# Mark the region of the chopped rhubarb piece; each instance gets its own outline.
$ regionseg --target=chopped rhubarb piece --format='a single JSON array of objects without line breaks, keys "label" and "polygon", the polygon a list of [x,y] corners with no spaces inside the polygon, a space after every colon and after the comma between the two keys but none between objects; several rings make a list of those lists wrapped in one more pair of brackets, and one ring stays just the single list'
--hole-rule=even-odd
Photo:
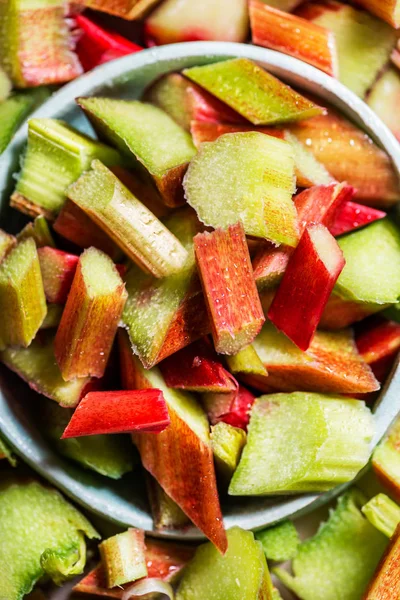
[{"label": "chopped rhubarb piece", "polygon": [[79,14],[75,18],[77,24],[81,32],[79,39],[76,46],[76,52],[85,71],[89,71],[99,65],[126,55],[134,53],[143,49],[142,47],[131,42],[117,33],[108,30],[101,27],[83,15]]},{"label": "chopped rhubarb piece", "polygon": [[356,199],[364,204],[371,204],[375,206],[384,208],[394,204],[400,199],[400,191],[398,179],[388,155],[371,141],[368,135],[331,109],[328,115],[306,120],[290,126],[290,130],[314,155],[318,161],[324,165],[332,177],[337,181],[346,182],[356,189]]},{"label": "chopped rhubarb piece", "polygon": [[257,65],[248,59],[239,58],[183,70],[184,75],[202,87],[232,108],[255,125],[264,125],[275,124],[304,119],[317,115],[323,114],[324,110],[299,94]]},{"label": "chopped rhubarb piece", "polygon": [[279,10],[287,12],[292,12],[296,7],[304,1],[302,0],[261,0],[261,2]]},{"label": "chopped rhubarb piece", "polygon": [[[396,34],[390,26],[366,12],[333,0],[312,1],[300,6],[296,14],[333,32],[335,38],[338,53],[339,67],[339,80],[358,95],[363,97],[387,62],[396,39]],[[375,40],[371,47],[371,39]]]},{"label": "chopped rhubarb piece", "polygon": [[398,111],[398,107],[400,98],[400,75],[397,69],[393,68],[388,68],[379,78],[373,86],[367,97],[367,103],[389,128],[400,142],[400,120]]},{"label": "chopped rhubarb piece", "polygon": [[372,464],[373,469],[379,480],[382,484],[399,503],[400,501],[400,419],[397,418],[386,436],[377,447],[373,453]]},{"label": "chopped rhubarb piece", "polygon": [[86,171],[68,190],[69,197],[114,240],[125,253],[144,270],[160,278],[181,270],[187,259],[187,253],[176,237],[125,187],[113,173],[99,161],[93,161],[91,171]]},{"label": "chopped rhubarb piece", "polygon": [[140,18],[150,10],[159,0],[113,0],[113,3],[108,0],[77,0],[77,4],[79,4],[97,11],[108,13],[127,20],[131,20]]},{"label": "chopped rhubarb piece", "polygon": [[391,600],[398,595],[400,588],[400,570],[399,566],[400,558],[400,523],[396,529],[384,554],[371,580],[365,593],[361,600]]},{"label": "chopped rhubarb piece", "polygon": [[38,249],[38,253],[44,288],[47,302],[57,304],[65,304],[71,287],[79,259],[79,257],[50,247],[45,246]]},{"label": "chopped rhubarb piece", "polygon": [[126,531],[109,538],[98,544],[104,570],[106,575],[107,587],[111,588],[125,584],[147,576],[148,574],[145,555],[145,547],[144,530],[130,528]]},{"label": "chopped rhubarb piece", "polygon": [[358,204],[350,201],[346,201],[339,206],[336,212],[332,223],[329,227],[330,231],[335,237],[362,227],[370,223],[383,218],[386,217],[386,213],[382,211],[374,209],[370,207]]},{"label": "chopped rhubarb piece", "polygon": [[17,242],[16,238],[12,235],[5,232],[4,230],[0,229],[0,264],[5,259],[8,254],[15,246]]},{"label": "chopped rhubarb piece", "polygon": [[63,377],[67,381],[79,377],[85,377],[89,375],[96,377],[103,377],[118,325],[127,297],[124,284],[110,258],[98,250],[91,248],[84,251],[79,260],[69,295],[55,339],[55,355]]},{"label": "chopped rhubarb piece", "polygon": [[13,454],[13,453],[7,442],[0,436],[0,460],[2,460],[6,459],[11,466],[17,466],[17,461]]},{"label": "chopped rhubarb piece", "polygon": [[299,17],[278,10],[259,0],[250,0],[250,18],[252,34],[252,40],[254,44],[280,51],[300,59],[320,69],[333,77],[338,77],[338,61],[335,38],[332,31]]},{"label": "chopped rhubarb piece", "polygon": [[395,353],[400,349],[400,324],[392,321],[383,320],[368,328],[356,337],[357,348],[362,357],[369,365],[379,360]]},{"label": "chopped rhubarb piece", "polygon": [[2,125],[0,132],[0,155],[7,147],[18,128],[25,118],[33,108],[34,104],[34,100],[28,93],[24,94],[13,94],[11,97],[4,101],[0,102],[0,118]]},{"label": "chopped rhubarb piece", "polygon": [[27,0],[20,1],[12,0],[1,5],[0,12],[0,18],[4,25],[0,42],[0,63],[17,87],[31,87],[50,84],[58,84],[72,80],[82,74],[82,68],[76,55],[72,50],[72,38],[69,24],[66,18],[67,5],[60,0],[31,3]]},{"label": "chopped rhubarb piece", "polygon": [[45,218],[41,215],[37,216],[33,222],[28,223],[17,235],[18,242],[28,238],[33,238],[35,242],[38,249],[45,246],[55,248],[55,243],[48,224]]},{"label": "chopped rhubarb piece", "polygon": [[227,544],[217,490],[213,457],[210,441],[207,417],[195,398],[188,393],[168,388],[157,368],[145,370],[139,361],[133,354],[125,332],[121,331],[119,336],[121,355],[121,374],[124,387],[128,389],[143,389],[154,388],[162,390],[167,405],[171,423],[166,430],[157,435],[140,433],[134,435],[134,440],[139,450],[144,468],[149,471],[168,495],[176,502],[189,518],[218,548],[222,552],[226,551]]},{"label": "chopped rhubarb piece", "polygon": [[237,390],[228,394],[216,393],[211,393],[203,394],[202,398],[202,402],[207,412],[210,422],[214,425],[221,421],[238,428],[246,430],[249,422],[251,408],[255,400],[255,396],[243,386],[239,385]]},{"label": "chopped rhubarb piece", "polygon": [[0,347],[3,351],[6,346],[29,346],[40,327],[46,315],[46,303],[37,250],[33,239],[28,239],[21,242],[13,249],[9,253],[0,265],[0,312],[1,316],[0,331]]},{"label": "chopped rhubarb piece", "polygon": [[212,327],[212,332],[215,348],[218,353],[229,354],[235,354],[249,344],[259,332],[265,319],[254,280],[245,234],[242,224],[238,223],[229,227],[226,231],[222,230],[217,230],[212,233],[205,232],[194,237],[196,259]]},{"label": "chopped rhubarb piece", "polygon": [[307,350],[314,335],[324,309],[335,284],[345,264],[343,254],[334,238],[323,225],[308,226],[303,234],[297,248],[293,251],[279,287],[268,313],[269,319],[302,350]]},{"label": "chopped rhubarb piece", "polygon": [[333,292],[326,305],[320,321],[320,329],[337,330],[343,329],[373,314],[383,310],[385,305],[362,303],[344,299],[334,293]]},{"label": "chopped rhubarb piece", "polygon": [[121,151],[134,165],[139,166],[152,178],[164,201],[169,206],[174,207],[183,203],[182,179],[187,168],[188,163],[195,154],[195,149],[189,133],[185,131],[168,115],[156,106],[136,101],[128,101],[97,97],[95,98],[78,98],[78,103],[100,134],[118,147]]},{"label": "chopped rhubarb piece", "polygon": [[192,120],[190,124],[190,130],[195,144],[198,149],[203,142],[212,142],[216,140],[221,136],[228,133],[252,132],[256,131],[280,139],[284,139],[284,131],[277,127],[268,127],[258,126],[258,127],[248,124],[235,124],[227,122],[220,122],[212,120]]},{"label": "chopped rhubarb piece", "polygon": [[400,522],[400,507],[385,494],[379,493],[370,500],[362,507],[362,511],[372,525],[389,538],[394,534],[397,527]]},{"label": "chopped rhubarb piece", "polygon": [[268,321],[254,342],[254,347],[268,372],[268,377],[252,376],[252,385],[258,389],[270,391],[271,387],[281,391],[293,392],[298,390],[331,393],[348,394],[365,393],[375,391],[380,387],[370,368],[359,355],[351,331],[347,330],[335,332],[327,332],[317,331],[308,350],[304,353],[300,350]]},{"label": "chopped rhubarb piece", "polygon": [[275,394],[264,396],[256,400],[252,408],[247,441],[239,465],[232,478],[229,489],[229,495],[272,495],[281,493],[323,491],[338,484],[351,480],[369,460],[369,447],[374,431],[372,415],[364,402],[340,397],[325,396],[321,394],[295,392],[291,394]]},{"label": "chopped rhubarb piece", "polygon": [[172,529],[182,529],[190,524],[190,522],[187,516],[175,502],[167,495],[163,489],[153,477],[147,473],[146,480],[146,485],[150,507],[153,519],[154,528],[157,530]]},{"label": "chopped rhubarb piece", "polygon": [[0,102],[4,102],[8,97],[10,93],[12,88],[12,84],[8,76],[4,70],[0,67]]},{"label": "chopped rhubarb piece", "polygon": [[110,256],[113,260],[117,260],[121,257],[122,253],[120,249],[106,233],[76,204],[72,200],[67,199],[56,219],[53,226],[55,231],[66,239],[72,242],[82,248],[88,248],[92,246],[101,250]]},{"label": "chopped rhubarb piece", "polygon": [[11,205],[30,215],[42,214],[48,218],[53,220],[64,204],[66,197],[65,193],[68,186],[74,182],[82,172],[89,168],[93,159],[98,158],[107,165],[115,165],[121,162],[121,158],[115,150],[75,130],[64,122],[53,119],[31,119],[29,122],[27,151],[23,161],[22,171],[17,183],[15,191],[11,198]]},{"label": "chopped rhubarb piece", "polygon": [[[207,225],[214,227],[227,227],[241,221],[247,235],[267,238],[277,243],[285,243],[292,246],[297,245],[298,240],[297,217],[292,198],[295,188],[293,151],[290,144],[282,140],[255,132],[226,134],[212,143],[203,144],[198,154],[191,162],[184,181],[185,194],[188,202],[196,211],[201,221]],[[213,202],[209,201],[210,197],[214,198]],[[236,176],[240,171],[241,177]]]},{"label": "chopped rhubarb piece", "polygon": [[163,361],[160,365],[160,369],[164,378],[166,385],[172,388],[185,389],[189,391],[200,392],[230,392],[236,390],[237,386],[236,382],[232,376],[222,365],[208,340],[201,340],[172,355]]},{"label": "chopped rhubarb piece", "polygon": [[387,0],[383,1],[379,0],[357,0],[357,4],[362,6],[369,11],[388,23],[393,27],[397,29],[400,27],[400,5],[399,0]]},{"label": "chopped rhubarb piece", "polygon": [[[212,0],[205,0],[200,4],[194,4],[189,0],[166,0],[152,12],[145,22],[145,32],[148,39],[154,44],[160,45],[172,43],[202,40],[214,40],[219,41],[242,42],[246,41],[248,29],[248,16],[246,0],[219,0],[217,4]],[[229,13],[229,19],[226,18]]]},{"label": "chopped rhubarb piece", "polygon": [[285,562],[294,558],[297,554],[300,543],[300,538],[296,528],[292,521],[288,520],[284,520],[278,524],[255,533],[255,538],[261,542],[267,560],[271,560],[281,562]]},{"label": "chopped rhubarb piece", "polygon": [[110,169],[127,189],[139,200],[159,219],[161,219],[167,216],[171,213],[171,209],[164,204],[157,190],[153,185],[151,181],[145,181],[145,178],[141,178],[137,172],[132,172],[121,166],[115,166]]},{"label": "chopped rhubarb piece", "polygon": [[119,433],[127,433],[135,431],[141,431],[157,433],[164,430],[169,424],[168,410],[161,390],[149,390],[89,392],[80,402],[63,434],[61,439],[91,435]]},{"label": "chopped rhubarb piece", "polygon": [[240,373],[259,375],[267,375],[267,372],[252,344],[240,350],[237,354],[225,357],[230,370],[233,374]]},{"label": "chopped rhubarb piece", "polygon": [[234,427],[222,421],[221,421],[211,428],[211,441],[217,472],[223,486],[228,487],[231,478],[238,465],[242,451],[246,443],[246,435],[243,429]]}]

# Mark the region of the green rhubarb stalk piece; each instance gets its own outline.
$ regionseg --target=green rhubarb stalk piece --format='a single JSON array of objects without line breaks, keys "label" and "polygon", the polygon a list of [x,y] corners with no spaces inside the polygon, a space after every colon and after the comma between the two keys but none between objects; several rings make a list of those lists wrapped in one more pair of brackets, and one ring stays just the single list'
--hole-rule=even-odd
[{"label": "green rhubarb stalk piece", "polygon": [[297,187],[311,187],[315,185],[327,185],[335,181],[329,173],[325,166],[315,158],[314,154],[290,131],[286,130],[284,133],[284,140],[291,143],[294,154],[294,158],[296,169]]},{"label": "green rhubarb stalk piece", "polygon": [[400,503],[400,418],[397,418],[387,434],[374,451],[372,459],[372,467],[379,480]]},{"label": "green rhubarb stalk piece", "polygon": [[261,542],[267,560],[271,560],[281,562],[287,561],[292,559],[296,556],[300,543],[299,535],[295,526],[290,520],[286,520],[276,525],[262,530],[255,533],[255,538]]},{"label": "green rhubarb stalk piece", "polygon": [[55,243],[48,224],[46,218],[40,215],[35,218],[33,222],[28,223],[19,233],[17,236],[18,241],[21,241],[25,239],[32,238],[35,242],[38,249],[45,246],[55,248]]},{"label": "green rhubarb stalk piece", "polygon": [[138,167],[152,179],[165,203],[169,206],[176,206],[183,203],[183,198],[181,182],[189,161],[196,153],[190,134],[182,129],[167,113],[155,106],[137,101],[128,101],[105,98],[79,98],[77,101],[100,135],[112,143]]},{"label": "green rhubarb stalk piece", "polygon": [[144,94],[144,99],[158,107],[164,111],[179,125],[184,129],[188,131],[190,130],[191,115],[190,98],[188,91],[192,84],[179,73],[169,73],[156,81]]},{"label": "green rhubarb stalk piece", "polygon": [[125,286],[114,264],[108,256],[95,248],[88,248],[80,257],[64,311],[56,335],[54,343],[55,356],[63,377],[67,381],[80,377],[92,376],[97,377],[103,377],[119,322],[127,297]]},{"label": "green rhubarb stalk piece", "polygon": [[63,305],[49,303],[51,304],[47,304],[47,312],[45,318],[42,323],[40,329],[42,330],[55,328],[59,325],[63,311],[64,307]]},{"label": "green rhubarb stalk piece", "polygon": [[224,228],[242,221],[246,234],[269,239],[277,243],[284,243],[290,246],[296,246],[298,239],[297,215],[292,196],[295,191],[294,162],[293,150],[291,144],[279,139],[257,132],[241,132],[221,136],[214,142],[204,143],[196,157],[192,160],[184,180],[185,195],[188,202],[196,211],[201,221],[206,225],[216,228]]},{"label": "green rhubarb stalk piece", "polygon": [[11,92],[12,86],[11,82],[6,72],[0,66],[0,102],[2,102],[6,100]]},{"label": "green rhubarb stalk piece", "polygon": [[[333,32],[335,37],[339,62],[339,80],[362,98],[374,82],[379,73],[388,61],[396,40],[396,32],[388,25],[367,12],[332,0],[322,2],[310,2],[299,8],[297,14]],[[371,46],[371,39],[375,42]]]},{"label": "green rhubarb stalk piece", "polygon": [[154,478],[147,474],[146,478],[147,490],[153,520],[154,528],[157,530],[170,529],[181,529],[190,524],[190,521],[186,515],[182,510],[163,489]]},{"label": "green rhubarb stalk piece", "polygon": [[53,343],[54,339],[51,331],[43,331],[41,335],[32,342],[28,348],[8,348],[0,354],[0,360],[9,368],[20,376],[34,390],[59,403],[61,407],[70,408],[76,407],[81,399],[91,388],[91,378],[83,378],[65,382],[55,359]]},{"label": "green rhubarb stalk piece", "polygon": [[[150,368],[167,356],[205,334],[209,333],[209,324],[200,284],[196,279],[196,270],[193,246],[193,237],[199,230],[199,224],[195,215],[189,208],[182,208],[166,219],[165,224],[176,237],[187,252],[188,257],[184,266],[180,272],[161,279],[145,274],[139,267],[132,265],[125,278],[128,297],[123,314],[123,322],[128,331],[132,347],[146,368]],[[185,323],[185,314],[180,315],[180,311],[185,313],[185,305],[189,303],[193,297],[195,311],[189,311],[187,322],[179,333],[173,329],[174,322]]]},{"label": "green rhubarb stalk piece", "polygon": [[86,518],[54,489],[46,487],[35,481],[19,480],[15,478],[3,478],[0,485],[0,535],[2,542],[0,546],[0,563],[3,567],[0,580],[0,597],[9,600],[20,600],[31,591],[36,582],[46,575],[50,576],[58,585],[67,578],[82,572],[86,562],[86,551],[85,536],[91,539],[100,537]]},{"label": "green rhubarb stalk piece", "polygon": [[4,260],[8,253],[13,249],[17,242],[16,238],[12,235],[0,229],[0,264]]},{"label": "green rhubarb stalk piece", "polygon": [[202,66],[185,69],[183,73],[186,77],[193,81],[225,103],[255,125],[263,125],[276,124],[299,120],[322,114],[325,110],[299,94],[276,78],[252,61],[244,58],[237,58]]},{"label": "green rhubarb stalk piece", "polygon": [[269,495],[299,492],[323,491],[352,479],[369,460],[369,447],[374,431],[374,425],[370,411],[363,401],[314,393],[295,392],[291,394],[274,394],[263,396],[256,400],[252,408],[247,440],[239,465],[232,478],[229,489],[229,495]]},{"label": "green rhubarb stalk piece", "polygon": [[2,124],[0,131],[0,154],[5,150],[19,126],[32,109],[34,104],[33,99],[29,94],[15,94],[6,100],[0,103],[0,121]]},{"label": "green rhubarb stalk piece", "polygon": [[13,454],[11,449],[4,439],[0,436],[0,460],[6,459],[8,461],[10,465],[15,466],[16,466],[17,462],[16,459]]},{"label": "green rhubarb stalk piece", "polygon": [[211,428],[211,444],[214,455],[217,473],[220,477],[223,484],[228,486],[234,472],[238,465],[242,451],[246,443],[246,433],[241,429],[232,426],[227,423],[221,421]]},{"label": "green rhubarb stalk piece", "polygon": [[28,126],[28,144],[21,171],[15,190],[11,198],[11,205],[31,216],[43,215],[53,221],[66,200],[66,189],[71,184],[85,171],[89,168],[93,160],[97,158],[110,167],[121,163],[121,159],[117,151],[81,133],[59,119],[45,119],[30,119]]},{"label": "green rhubarb stalk piece", "polygon": [[366,499],[357,489],[353,489],[339,498],[336,508],[330,514],[328,521],[321,526],[317,534],[300,545],[297,555],[292,562],[293,575],[278,567],[273,570],[280,580],[302,600],[339,600],[360,600],[387,545],[387,538],[373,527],[363,515],[360,510]]},{"label": "green rhubarb stalk piece", "polygon": [[133,456],[132,446],[129,436],[119,435],[96,435],[76,438],[60,439],[71,418],[73,411],[59,406],[54,402],[43,400],[40,409],[40,429],[60,454],[78,463],[84,467],[113,479],[119,479],[133,468]]},{"label": "green rhubarb stalk piece", "polygon": [[268,374],[266,369],[252,344],[250,344],[234,355],[226,356],[226,360],[230,371],[234,374],[246,374],[267,376]]},{"label": "green rhubarb stalk piece", "polygon": [[363,513],[372,525],[389,538],[393,535],[400,521],[400,507],[386,495],[381,493],[370,499],[362,508]]},{"label": "green rhubarb stalk piece", "polygon": [[400,297],[400,231],[390,219],[386,218],[375,222],[364,228],[344,236],[337,241],[345,258],[346,264],[335,286],[335,292],[344,298],[362,303],[369,303],[381,305],[397,303]]},{"label": "green rhubarb stalk piece", "polygon": [[98,161],[93,161],[92,170],[85,172],[68,190],[69,197],[96,223],[112,238],[127,255],[144,270],[159,278],[165,277],[181,270],[187,260],[187,252],[176,237],[159,221],[155,215],[134,196],[129,191],[108,168]]},{"label": "green rhubarb stalk piece", "polygon": [[219,554],[215,547],[210,543],[203,544],[199,546],[192,561],[187,565],[177,591],[176,600],[228,600],[271,600],[272,585],[265,557],[260,543],[255,540],[252,532],[243,530],[238,527],[234,527],[227,532],[228,542],[228,549],[224,555]]},{"label": "green rhubarb stalk piece", "polygon": [[400,74],[398,69],[390,66],[379,78],[373,86],[367,97],[367,103],[389,128],[399,141],[400,139],[400,116],[398,110],[400,95]]},{"label": "green rhubarb stalk piece", "polygon": [[145,553],[145,545],[144,530],[130,528],[126,531],[105,540],[99,545],[99,549],[106,577],[108,589],[125,584],[147,576],[147,567]]},{"label": "green rhubarb stalk piece", "polygon": [[27,239],[16,246],[7,256],[2,263],[0,269],[0,314],[2,315],[0,327],[0,348],[3,349],[7,346],[19,345],[27,347],[32,341],[40,327],[46,315],[46,302],[36,245],[32,239]]}]

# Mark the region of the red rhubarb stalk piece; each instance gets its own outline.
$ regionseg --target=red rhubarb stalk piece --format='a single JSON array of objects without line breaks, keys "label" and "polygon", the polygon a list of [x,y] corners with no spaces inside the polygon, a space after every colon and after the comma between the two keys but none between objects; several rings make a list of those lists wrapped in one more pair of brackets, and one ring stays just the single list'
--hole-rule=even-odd
[{"label": "red rhubarb stalk piece", "polygon": [[78,256],[53,248],[46,246],[38,249],[38,253],[43,282],[47,302],[55,304],[65,304],[69,292],[72,284],[79,258]]},{"label": "red rhubarb stalk piece", "polygon": [[394,600],[399,597],[400,589],[400,523],[396,529],[384,554],[365,593],[361,600]]},{"label": "red rhubarb stalk piece", "polygon": [[297,58],[316,67],[334,77],[338,77],[338,58],[335,38],[333,32],[310,21],[274,8],[264,2],[256,0],[251,0],[249,5],[252,34],[252,42],[257,45],[276,50]]},{"label": "red rhubarb stalk piece", "polygon": [[372,366],[377,362],[389,357],[394,357],[400,348],[400,324],[393,321],[382,320],[377,321],[373,326],[367,328],[356,337],[356,342],[358,350],[364,361]]},{"label": "red rhubarb stalk piece", "polygon": [[328,330],[338,330],[343,329],[381,310],[383,308],[379,305],[367,304],[358,303],[354,301],[341,298],[341,297],[333,293],[330,297],[326,305],[320,321],[320,328]]},{"label": "red rhubarb stalk piece", "polygon": [[210,343],[206,340],[200,340],[175,353],[163,361],[159,366],[168,387],[188,390],[198,392],[229,392],[237,390],[237,384],[233,376],[223,367]]},{"label": "red rhubarb stalk piece", "polygon": [[212,425],[222,421],[230,425],[246,430],[250,419],[250,410],[255,400],[255,396],[248,389],[241,385],[239,385],[237,390],[229,394],[204,394],[203,401],[206,407],[208,417]]},{"label": "red rhubarb stalk piece", "polygon": [[336,241],[325,226],[321,225],[308,226],[290,259],[281,283],[278,289],[268,313],[268,318],[302,350],[307,350],[319,323],[322,313],[335,284],[345,264],[343,254]]},{"label": "red rhubarb stalk piece", "polygon": [[144,389],[132,391],[108,391],[90,392],[82,400],[74,412],[70,421],[63,434],[61,439],[92,435],[120,433],[127,433],[135,431],[142,431],[158,433],[164,430],[170,423],[167,406],[161,391],[154,389]]},{"label": "red rhubarb stalk piece", "polygon": [[239,223],[224,230],[216,230],[211,233],[197,234],[194,239],[196,259],[212,327],[212,334],[217,352],[225,354],[234,354],[253,341],[260,330],[265,320],[254,279],[250,258],[243,225]]},{"label": "red rhubarb stalk piece", "polygon": [[204,122],[229,123],[238,124],[247,122],[241,115],[225,104],[204,90],[192,83],[187,89],[188,101],[190,109],[191,118],[195,121]]},{"label": "red rhubarb stalk piece", "polygon": [[339,206],[334,216],[333,223],[328,227],[333,236],[338,236],[354,230],[380,219],[386,217],[386,213],[382,211],[350,201],[346,201]]},{"label": "red rhubarb stalk piece", "polygon": [[76,46],[76,52],[85,71],[89,71],[99,65],[114,59],[143,50],[141,46],[137,45],[117,33],[108,30],[101,27],[83,15],[77,15],[75,19],[78,26],[81,31],[81,35]]}]

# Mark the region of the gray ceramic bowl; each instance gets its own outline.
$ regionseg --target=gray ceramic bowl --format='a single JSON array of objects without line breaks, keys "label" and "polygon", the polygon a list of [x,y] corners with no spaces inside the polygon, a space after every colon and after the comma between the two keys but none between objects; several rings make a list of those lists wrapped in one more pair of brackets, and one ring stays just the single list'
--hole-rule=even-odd
[{"label": "gray ceramic bowl", "polygon": [[[369,108],[345,87],[320,71],[297,60],[279,53],[248,45],[213,42],[198,42],[166,46],[141,52],[104,65],[61,89],[35,113],[34,117],[51,117],[63,119],[83,131],[90,132],[90,126],[74,102],[75,97],[98,94],[137,99],[148,84],[164,73],[190,66],[209,63],[232,57],[246,57],[262,64],[271,72],[291,84],[299,87],[334,105],[368,133],[391,157],[400,175],[400,146],[390,132]],[[18,454],[32,467],[81,505],[124,526],[135,526],[159,536],[192,539],[203,537],[195,528],[185,531],[154,532],[141,477],[140,471],[115,482],[82,469],[56,455],[34,426],[34,407],[35,397],[25,384],[5,368],[0,373],[0,430]],[[239,525],[247,529],[256,529],[284,518],[306,512],[328,501],[345,486],[321,495],[307,495],[285,498],[228,499],[223,507],[226,526]],[[8,228],[16,226],[21,219],[15,212],[6,208],[12,184],[13,174],[18,171],[19,157],[26,141],[27,128],[24,124],[6,152],[0,159],[0,195],[2,210],[1,226]],[[397,367],[382,393],[376,413],[376,433],[373,443],[374,447],[400,410],[400,368]]]}]

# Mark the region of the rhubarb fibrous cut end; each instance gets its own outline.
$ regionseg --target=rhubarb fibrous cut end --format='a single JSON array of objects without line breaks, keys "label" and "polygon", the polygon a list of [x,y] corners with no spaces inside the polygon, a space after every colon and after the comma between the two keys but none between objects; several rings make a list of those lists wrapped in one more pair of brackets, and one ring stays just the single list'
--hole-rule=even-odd
[{"label": "rhubarb fibrous cut end", "polygon": [[18,241],[21,241],[28,238],[33,238],[35,242],[38,249],[45,246],[52,248],[55,248],[55,242],[49,227],[47,220],[40,214],[34,221],[29,223],[18,233],[17,237]]},{"label": "rhubarb fibrous cut end", "polygon": [[374,222],[363,229],[352,232],[339,239],[338,243],[344,255],[346,264],[336,284],[335,292],[344,298],[358,302],[382,305],[396,303],[400,296],[400,232],[394,223],[387,218]]},{"label": "rhubarb fibrous cut end", "polygon": [[265,3],[258,0],[250,0],[250,17],[252,33],[252,42],[257,45],[273,49],[295,57],[316,67],[334,77],[338,77],[338,60],[335,39],[333,33],[327,29],[299,17],[284,12],[272,7]]},{"label": "rhubarb fibrous cut end", "polygon": [[338,208],[336,212],[332,223],[329,227],[330,232],[336,237],[360,228],[373,222],[384,218],[387,216],[385,212],[350,201],[344,201]]},{"label": "rhubarb fibrous cut end", "polygon": [[126,531],[116,535],[103,541],[99,545],[99,549],[104,570],[106,575],[107,587],[111,588],[125,584],[147,576],[148,574],[145,555],[145,545],[144,530],[130,528]]},{"label": "rhubarb fibrous cut end", "polygon": [[141,165],[152,178],[166,204],[173,207],[183,203],[183,197],[181,185],[182,179],[188,163],[195,154],[195,149],[190,135],[179,126],[171,117],[158,107],[137,101],[128,101],[105,98],[78,98],[78,103],[101,135],[115,145],[137,165]]},{"label": "rhubarb fibrous cut end", "polygon": [[291,520],[285,520],[274,526],[255,532],[256,539],[261,542],[267,560],[271,560],[280,562],[284,562],[292,559],[296,556],[300,543],[300,538],[295,526]]},{"label": "rhubarb fibrous cut end", "polygon": [[307,350],[314,335],[322,314],[336,282],[345,264],[343,255],[335,239],[323,225],[313,225],[306,228],[297,247],[293,252],[290,258],[282,280],[268,312],[268,317],[274,325],[284,333],[302,350]]},{"label": "rhubarb fibrous cut end", "polygon": [[254,346],[250,344],[235,354],[227,357],[226,358],[227,363],[230,370],[233,374],[249,374],[266,376],[267,372],[263,364],[254,348]]},{"label": "rhubarb fibrous cut end", "polygon": [[[275,242],[295,246],[298,241],[296,211],[292,201],[292,195],[295,190],[293,150],[287,142],[256,132],[226,134],[212,143],[203,144],[198,154],[191,162],[184,181],[185,193],[188,202],[196,211],[202,222],[213,227],[227,227],[241,221],[247,235],[267,238]],[[209,202],[210,197],[216,198],[214,202]],[[265,171],[265,164],[269,164],[269,169]],[[240,171],[241,177],[236,176]]]},{"label": "rhubarb fibrous cut end", "polygon": [[214,95],[255,125],[264,125],[282,123],[311,117],[316,115],[323,114],[324,110],[290,88],[250,60],[239,58],[183,70],[184,75]]},{"label": "rhubarb fibrous cut end", "polygon": [[217,352],[225,354],[235,354],[252,342],[260,330],[265,319],[255,283],[243,226],[239,224],[230,226],[227,230],[217,230],[212,233],[205,233],[199,234],[194,238],[196,259],[212,327],[212,334]]},{"label": "rhubarb fibrous cut end", "polygon": [[44,288],[47,302],[57,304],[65,304],[71,287],[79,259],[79,257],[47,246],[38,249],[38,253]]},{"label": "rhubarb fibrous cut end", "polygon": [[163,489],[154,478],[147,474],[146,481],[146,487],[151,511],[153,519],[153,523],[156,530],[167,530],[169,529],[178,530],[186,527],[191,523],[187,516],[175,502],[167,495]]},{"label": "rhubarb fibrous cut end", "polygon": [[234,427],[242,429],[246,432],[250,417],[250,412],[256,398],[248,389],[241,385],[239,385],[237,390],[229,394],[225,393],[208,393],[202,395],[202,403],[205,408],[209,421],[213,426],[222,421]]},{"label": "rhubarb fibrous cut end", "polygon": [[400,586],[400,573],[399,569],[400,553],[400,524],[398,524],[396,529],[384,554],[363,597],[363,600],[391,600],[397,592]]},{"label": "rhubarb fibrous cut end", "polygon": [[98,161],[93,161],[91,170],[85,172],[68,190],[68,196],[72,200],[113,239],[126,254],[143,269],[157,277],[164,277],[181,270],[187,259],[187,252],[173,234],[128,190],[110,170]]},{"label": "rhubarb fibrous cut end", "polygon": [[90,248],[81,255],[76,270],[75,274],[55,340],[55,355],[64,379],[69,381],[77,377],[85,377],[91,375],[95,377],[103,377],[118,325],[127,297],[124,284],[115,266],[109,257],[96,249]]},{"label": "rhubarb fibrous cut end", "polygon": [[[400,96],[400,75],[397,69],[393,67],[385,71],[375,83],[368,95],[367,99],[367,103],[389,128],[399,141],[400,138],[400,120],[397,109]],[[398,50],[394,51],[398,54]]]},{"label": "rhubarb fibrous cut end", "polygon": [[371,524],[389,538],[394,534],[397,527],[400,522],[400,507],[386,495],[382,493],[379,493],[368,501],[362,508],[363,513]]},{"label": "rhubarb fibrous cut end", "polygon": [[400,420],[396,419],[388,434],[377,447],[373,453],[372,466],[376,475],[385,488],[389,490],[391,494],[398,501],[400,501],[400,443]]},{"label": "rhubarb fibrous cut end", "polygon": [[231,480],[232,476],[238,465],[242,451],[246,443],[246,434],[243,429],[234,427],[222,421],[211,427],[211,443],[217,470],[223,485],[227,486]]}]

